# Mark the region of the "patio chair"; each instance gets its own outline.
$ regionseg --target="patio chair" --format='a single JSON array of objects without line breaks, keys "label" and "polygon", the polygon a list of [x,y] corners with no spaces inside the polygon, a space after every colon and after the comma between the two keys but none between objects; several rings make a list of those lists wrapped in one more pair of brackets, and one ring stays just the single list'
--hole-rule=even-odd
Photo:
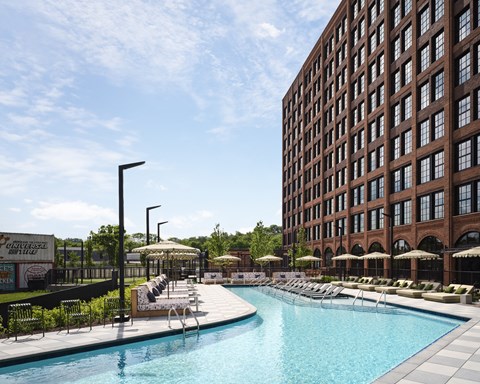
[{"label": "patio chair", "polygon": [[[92,312],[90,304],[83,303],[77,299],[72,300],[62,300],[60,303],[60,308],[61,316],[65,318],[65,322],[67,326],[67,333],[69,333],[70,326],[72,322],[80,322],[88,319],[88,323],[91,331],[92,327]],[[86,307],[89,311],[84,311]]]},{"label": "patio chair", "polygon": [[123,316],[131,321],[131,325],[133,325],[133,316],[131,316],[131,310],[130,305],[126,306],[126,302],[122,307],[120,301],[120,297],[106,297],[104,300],[104,313],[103,311],[104,327],[105,327],[107,318],[110,318],[112,322],[112,329],[114,326],[115,320],[119,319]]},{"label": "patio chair", "polygon": [[8,320],[13,322],[13,329],[15,336],[15,341],[17,341],[17,337],[20,330],[22,330],[25,326],[31,328],[31,334],[33,334],[34,327],[37,325],[42,325],[43,336],[45,336],[44,310],[42,307],[41,317],[35,317],[33,313],[33,306],[29,303],[17,303],[15,304],[10,304],[8,307]]}]

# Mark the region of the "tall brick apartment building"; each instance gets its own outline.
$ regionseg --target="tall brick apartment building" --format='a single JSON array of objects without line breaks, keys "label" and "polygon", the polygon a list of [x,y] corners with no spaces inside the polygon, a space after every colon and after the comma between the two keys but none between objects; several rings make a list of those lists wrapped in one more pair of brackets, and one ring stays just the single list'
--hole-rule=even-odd
[{"label": "tall brick apartment building", "polygon": [[[305,228],[307,240],[315,255],[323,258],[322,267],[332,266],[331,256],[345,252],[359,255],[377,250],[398,254],[415,248],[441,253],[443,258],[436,267],[416,260],[394,266],[397,275],[408,275],[414,278],[428,277],[422,269],[439,268],[436,277],[446,283],[459,280],[480,281],[480,258],[458,260],[450,255],[455,251],[480,244],[480,0],[343,0],[315,45],[283,100],[282,132],[283,244],[286,251],[297,241],[299,227]],[[367,260],[358,265],[348,263],[348,267],[369,268]],[[380,264],[386,276],[389,266],[389,259]]]}]

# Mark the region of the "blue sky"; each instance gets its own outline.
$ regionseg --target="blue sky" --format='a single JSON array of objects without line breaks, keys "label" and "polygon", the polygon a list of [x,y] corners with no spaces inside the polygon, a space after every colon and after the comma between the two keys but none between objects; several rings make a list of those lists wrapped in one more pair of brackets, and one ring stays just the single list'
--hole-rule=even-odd
[{"label": "blue sky", "polygon": [[6,232],[41,233],[83,238],[104,224],[118,224],[118,165],[145,160],[145,165],[125,171],[125,227],[128,233],[145,232],[145,207],[161,204],[161,208],[150,211],[150,232],[156,232],[156,222],[169,221],[161,229],[162,238],[210,235],[216,223],[229,233],[250,231],[260,219],[266,225],[281,224],[281,101],[340,0],[217,0],[208,1],[76,0],[0,0],[0,199],[0,230]]}]

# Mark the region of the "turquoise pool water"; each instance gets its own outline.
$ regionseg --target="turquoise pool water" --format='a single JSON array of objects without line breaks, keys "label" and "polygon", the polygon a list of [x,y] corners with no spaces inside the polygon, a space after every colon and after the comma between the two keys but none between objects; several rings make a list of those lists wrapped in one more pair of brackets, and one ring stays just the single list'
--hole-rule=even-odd
[{"label": "turquoise pool water", "polygon": [[[0,383],[87,383],[111,384],[174,383],[210,384],[223,383],[273,383],[277,384],[290,383],[369,383],[457,326],[463,322],[457,320],[395,309],[384,313],[292,305],[272,297],[254,288],[231,288],[234,292],[257,307],[259,312],[255,317],[224,327],[201,331],[199,337],[187,337],[184,341],[181,335],[88,352],[0,369]],[[336,301],[345,304],[344,298]]]}]

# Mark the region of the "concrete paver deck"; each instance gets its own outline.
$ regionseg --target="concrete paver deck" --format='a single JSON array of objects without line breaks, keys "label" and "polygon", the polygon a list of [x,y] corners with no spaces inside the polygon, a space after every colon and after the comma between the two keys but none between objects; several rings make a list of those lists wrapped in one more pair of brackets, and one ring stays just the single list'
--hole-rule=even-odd
[{"label": "concrete paver deck", "polygon": [[[414,299],[387,294],[387,303],[438,313],[463,317],[470,320],[376,380],[375,384],[397,383],[402,384],[434,383],[463,384],[480,383],[480,306],[468,304],[445,304],[426,301],[422,299]],[[156,337],[174,332],[181,332],[182,328],[180,322],[173,317],[170,329],[167,317],[134,319],[133,327],[130,323],[118,324],[112,329],[111,325],[93,327],[92,332],[88,328],[74,329],[68,334],[64,331],[46,333],[45,338],[38,334],[21,336],[16,343],[13,338],[0,340],[0,366],[16,363],[34,356],[41,357],[84,349],[93,345],[100,347],[104,346]],[[207,285],[197,284],[199,296],[199,310],[196,314],[201,326],[206,327],[219,325],[255,314],[256,310],[253,306],[219,285]],[[364,298],[376,301],[380,294],[373,292],[364,292]],[[344,289],[343,293],[355,296],[358,290]],[[190,318],[187,325],[195,325],[194,320]]]}]

